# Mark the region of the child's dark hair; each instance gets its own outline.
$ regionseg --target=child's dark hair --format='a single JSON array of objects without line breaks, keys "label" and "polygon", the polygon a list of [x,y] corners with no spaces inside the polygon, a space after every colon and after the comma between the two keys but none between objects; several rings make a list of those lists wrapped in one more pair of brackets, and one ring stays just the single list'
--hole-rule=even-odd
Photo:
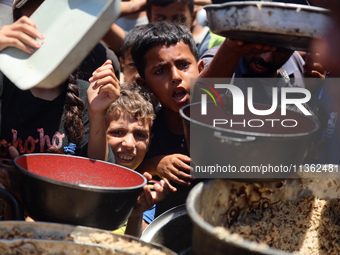
[{"label": "child's dark hair", "polygon": [[125,53],[132,47],[136,40],[136,37],[140,34],[145,30],[145,27],[143,26],[137,26],[128,32],[125,38],[124,38],[122,46],[120,50],[121,56],[124,60],[125,58]]},{"label": "child's dark hair", "polygon": [[[79,92],[77,84],[77,72],[74,72],[65,83],[66,89],[66,94],[64,106],[64,115],[62,120],[64,129],[67,136],[69,144],[72,143],[76,145],[80,142],[84,135],[85,131],[83,121],[83,111],[85,107],[85,104],[79,96]],[[63,148],[57,149],[54,147],[49,147],[46,152],[64,154]]]},{"label": "child's dark hair", "polygon": [[141,30],[136,37],[135,42],[131,49],[131,53],[132,57],[140,76],[145,79],[144,69],[148,61],[145,58],[146,53],[152,48],[160,44],[164,44],[168,46],[174,45],[181,41],[188,45],[191,52],[198,62],[198,50],[192,35],[189,29],[185,26],[178,23],[172,23],[165,21],[160,22],[145,24],[145,29]]},{"label": "child's dark hair", "polygon": [[84,126],[82,120],[83,116],[82,112],[83,112],[85,105],[81,98],[79,96],[79,92],[78,87],[76,83],[77,79],[77,75],[75,73],[70,75],[67,89],[66,93],[66,97],[64,106],[65,114],[63,118],[63,122],[65,131],[67,135],[69,142],[76,144],[78,144],[82,138],[84,134]]},{"label": "child's dark hair", "polygon": [[174,3],[178,2],[183,4],[187,4],[190,12],[190,14],[192,14],[194,9],[194,1],[192,0],[147,0],[146,6],[146,10],[150,15],[151,11],[151,7],[154,6],[158,6],[165,7],[173,3]]}]

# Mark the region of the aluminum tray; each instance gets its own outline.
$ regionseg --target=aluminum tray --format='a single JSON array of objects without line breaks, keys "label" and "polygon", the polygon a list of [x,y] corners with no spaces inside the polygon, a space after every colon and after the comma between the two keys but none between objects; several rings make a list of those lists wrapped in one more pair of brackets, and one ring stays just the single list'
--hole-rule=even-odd
[{"label": "aluminum tray", "polygon": [[229,38],[271,45],[284,48],[289,48],[295,50],[309,50],[311,41],[316,38],[322,38],[328,28],[330,21],[329,10],[318,7],[296,4],[290,4],[274,2],[252,1],[236,1],[220,4],[214,4],[205,6],[209,26],[212,32]]},{"label": "aluminum tray", "polygon": [[15,85],[24,90],[29,89],[35,86],[47,88],[52,88],[64,82],[67,78],[83,60],[87,55],[106,33],[112,24],[120,14],[120,0],[45,0],[32,15],[31,18],[36,24],[38,30],[45,35],[45,39],[41,41],[42,46],[31,55],[12,47],[6,49],[0,53],[0,69]]}]

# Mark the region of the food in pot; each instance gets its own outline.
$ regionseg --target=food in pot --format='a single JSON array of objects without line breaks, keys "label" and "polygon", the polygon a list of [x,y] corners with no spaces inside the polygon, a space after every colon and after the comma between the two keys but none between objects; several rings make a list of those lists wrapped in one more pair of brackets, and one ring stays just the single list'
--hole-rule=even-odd
[{"label": "food in pot", "polygon": [[[57,231],[48,233],[41,234],[33,228],[27,228],[24,230],[17,227],[14,227],[10,229],[0,227],[0,240],[8,240],[21,239],[26,240],[30,239],[39,240],[48,240],[61,241],[90,244],[99,244],[111,249],[113,251],[116,249],[133,254],[148,255],[166,255],[166,253],[156,248],[151,247],[144,244],[135,240],[125,239],[122,235],[122,238],[118,237],[118,239],[110,233],[100,232],[93,232],[86,235],[80,233],[76,234],[66,234]],[[23,245],[27,245],[24,242]],[[19,248],[25,248],[20,246]]]},{"label": "food in pot", "polygon": [[[93,232],[86,235],[81,233],[75,234],[66,234],[57,231],[48,233],[40,234],[33,228],[28,228],[24,230],[17,227],[13,227],[12,229],[2,228],[0,226],[0,240],[12,240],[16,239],[31,240],[47,240],[62,241],[89,244],[99,244],[111,249],[111,251],[118,250],[126,252],[130,252],[131,254],[148,255],[166,255],[166,253],[156,248],[151,247],[144,244],[135,240],[131,240],[127,239],[122,236],[122,238],[118,237],[118,239],[110,233],[100,232]],[[21,246],[17,248],[23,249],[24,247]],[[21,244],[27,246],[26,242]]]},{"label": "food in pot", "polygon": [[340,254],[340,199],[334,199],[326,200],[310,195],[307,195],[295,201],[290,201],[286,203],[279,203],[271,207],[258,209],[250,208],[238,217],[236,221],[232,222],[227,228],[223,227],[215,227],[214,231],[220,239],[237,242],[242,242],[244,239],[256,242],[265,248],[269,247],[299,254]]},{"label": "food in pot", "polygon": [[73,240],[70,235],[65,236],[63,235],[58,233],[57,231],[42,235],[37,234],[34,230],[29,228],[24,231],[21,229],[17,227],[13,227],[12,229],[2,228],[0,226],[0,239],[4,240],[23,239],[37,239],[52,240],[65,241],[69,241]]},{"label": "food in pot", "polygon": [[95,233],[92,233],[88,236],[84,236],[76,237],[75,240],[87,243],[99,244],[112,248],[120,249],[126,251],[134,253],[132,254],[149,255],[166,255],[165,253],[157,249],[146,246],[141,243],[134,240],[129,241],[122,238],[117,238],[119,239],[115,241],[115,240],[112,235],[111,235],[107,233],[99,233],[93,232]]}]

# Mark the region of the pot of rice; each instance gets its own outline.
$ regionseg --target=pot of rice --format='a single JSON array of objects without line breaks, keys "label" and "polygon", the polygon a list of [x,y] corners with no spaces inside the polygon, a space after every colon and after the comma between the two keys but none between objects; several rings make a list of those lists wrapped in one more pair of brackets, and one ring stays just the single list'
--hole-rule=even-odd
[{"label": "pot of rice", "polygon": [[340,179],[332,178],[299,178],[270,183],[244,183],[223,179],[211,180],[205,183],[201,182],[193,188],[189,194],[186,204],[189,216],[193,224],[192,250],[193,254],[269,254],[273,255],[296,254],[340,254],[340,199],[339,187]]}]

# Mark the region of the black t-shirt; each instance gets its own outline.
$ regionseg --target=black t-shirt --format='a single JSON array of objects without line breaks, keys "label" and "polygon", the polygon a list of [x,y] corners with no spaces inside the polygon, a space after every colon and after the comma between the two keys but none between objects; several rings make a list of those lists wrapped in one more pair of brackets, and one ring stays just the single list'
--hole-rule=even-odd
[{"label": "black t-shirt", "polygon": [[[64,113],[64,104],[66,96],[66,90],[61,93],[58,97],[51,101],[41,99],[33,96],[30,90],[24,91],[18,88],[6,77],[0,71],[0,128],[0,157],[9,158],[8,147],[12,145],[17,148],[19,154],[36,153],[46,152],[47,149],[52,146],[59,148],[64,152],[64,147],[69,146],[69,141],[64,129],[62,120]],[[87,91],[89,82],[78,79],[77,84],[79,92],[79,96],[84,103],[84,107],[82,120],[84,127],[84,134],[81,140],[77,145],[74,155],[79,156],[87,157],[87,150],[89,135],[89,121],[87,111]],[[109,148],[108,162],[115,163],[114,155],[110,145]]]},{"label": "black t-shirt", "polygon": [[162,107],[157,113],[156,119],[153,124],[152,131],[153,136],[151,142],[149,150],[146,155],[146,158],[162,155],[168,155],[177,153],[186,155],[190,156],[189,155],[184,135],[178,135],[171,132],[166,125],[164,113]]},{"label": "black t-shirt", "polygon": [[[12,145],[17,148],[20,154],[33,153],[39,153],[46,152],[49,147],[53,146],[62,149],[69,144],[63,125],[62,120],[64,112],[64,103],[66,95],[66,90],[61,93],[58,97],[51,101],[41,99],[36,97],[28,90],[21,90],[14,85],[0,72],[0,84],[3,88],[1,106],[1,120],[0,153],[0,157],[8,157],[8,147]],[[89,83],[78,79],[79,96],[85,104],[85,108],[83,112],[83,121],[85,129],[85,135],[77,146],[76,155],[82,156],[86,156],[89,126],[87,113],[86,100],[86,93]]]},{"label": "black t-shirt", "polygon": [[[162,108],[157,112],[157,116],[154,122],[152,130],[153,135],[148,153],[147,152],[146,158],[162,155],[180,154],[189,155],[184,135],[178,135],[171,132],[168,128],[166,123],[163,109]],[[177,192],[172,192],[166,196],[167,197],[156,205],[155,217],[170,209],[174,207],[185,203],[188,194],[191,188],[196,184],[194,180],[193,183],[190,187],[180,185],[174,182],[170,183],[177,188]]]}]

